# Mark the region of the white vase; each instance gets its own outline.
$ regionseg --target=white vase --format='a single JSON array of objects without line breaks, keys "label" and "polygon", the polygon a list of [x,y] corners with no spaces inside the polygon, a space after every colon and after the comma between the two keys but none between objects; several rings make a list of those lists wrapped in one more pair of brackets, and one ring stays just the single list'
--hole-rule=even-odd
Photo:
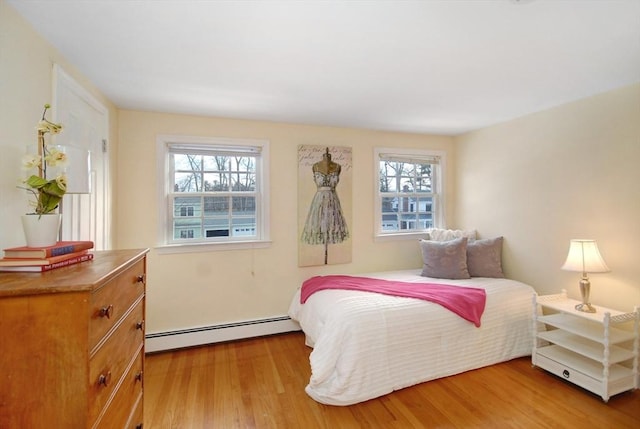
[{"label": "white vase", "polygon": [[25,236],[28,247],[47,247],[57,244],[61,219],[61,215],[57,213],[50,213],[41,215],[33,214],[22,215],[22,223]]}]

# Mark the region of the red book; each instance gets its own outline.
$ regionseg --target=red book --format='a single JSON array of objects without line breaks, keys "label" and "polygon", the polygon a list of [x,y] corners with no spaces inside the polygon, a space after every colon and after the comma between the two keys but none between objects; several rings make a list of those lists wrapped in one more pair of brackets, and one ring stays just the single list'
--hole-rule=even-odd
[{"label": "red book", "polygon": [[79,251],[92,249],[94,246],[94,241],[60,241],[53,246],[45,247],[32,247],[24,246],[4,249],[4,254],[5,258],[27,258],[42,259],[79,252]]},{"label": "red book", "polygon": [[81,255],[63,260],[52,264],[44,265],[35,265],[13,266],[0,266],[0,271],[25,272],[44,272],[63,267],[91,260],[95,257],[93,253],[86,253]]},{"label": "red book", "polygon": [[0,267],[15,266],[41,266],[54,264],[62,261],[83,255],[88,253],[88,250],[83,250],[81,251],[42,259],[36,258],[4,258],[0,259]]}]

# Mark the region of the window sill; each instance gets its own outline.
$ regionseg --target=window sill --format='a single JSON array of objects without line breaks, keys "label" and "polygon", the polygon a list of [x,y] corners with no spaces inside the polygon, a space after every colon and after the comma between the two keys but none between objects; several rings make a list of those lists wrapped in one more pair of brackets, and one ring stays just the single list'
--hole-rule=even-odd
[{"label": "window sill", "polygon": [[227,242],[205,243],[176,244],[155,246],[155,249],[158,254],[167,254],[188,253],[199,252],[222,251],[237,250],[252,249],[267,248],[271,246],[272,242],[268,240],[263,241],[243,241]]}]

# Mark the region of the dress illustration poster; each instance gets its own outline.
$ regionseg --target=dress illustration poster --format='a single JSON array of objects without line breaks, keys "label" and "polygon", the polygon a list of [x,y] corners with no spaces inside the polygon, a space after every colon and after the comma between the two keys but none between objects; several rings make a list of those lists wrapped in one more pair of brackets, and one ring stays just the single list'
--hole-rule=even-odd
[{"label": "dress illustration poster", "polygon": [[352,200],[351,196],[352,184],[352,157],[351,148],[347,147],[301,145],[298,149],[298,196],[299,266],[308,266],[351,263],[351,227]]}]

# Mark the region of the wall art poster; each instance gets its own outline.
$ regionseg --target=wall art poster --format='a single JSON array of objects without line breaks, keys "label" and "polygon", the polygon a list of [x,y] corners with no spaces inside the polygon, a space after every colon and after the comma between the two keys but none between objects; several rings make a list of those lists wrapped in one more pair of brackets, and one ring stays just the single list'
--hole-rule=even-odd
[{"label": "wall art poster", "polygon": [[299,266],[309,266],[350,263],[352,258],[351,253],[352,176],[352,151],[350,147],[300,145],[298,149],[298,214]]}]

